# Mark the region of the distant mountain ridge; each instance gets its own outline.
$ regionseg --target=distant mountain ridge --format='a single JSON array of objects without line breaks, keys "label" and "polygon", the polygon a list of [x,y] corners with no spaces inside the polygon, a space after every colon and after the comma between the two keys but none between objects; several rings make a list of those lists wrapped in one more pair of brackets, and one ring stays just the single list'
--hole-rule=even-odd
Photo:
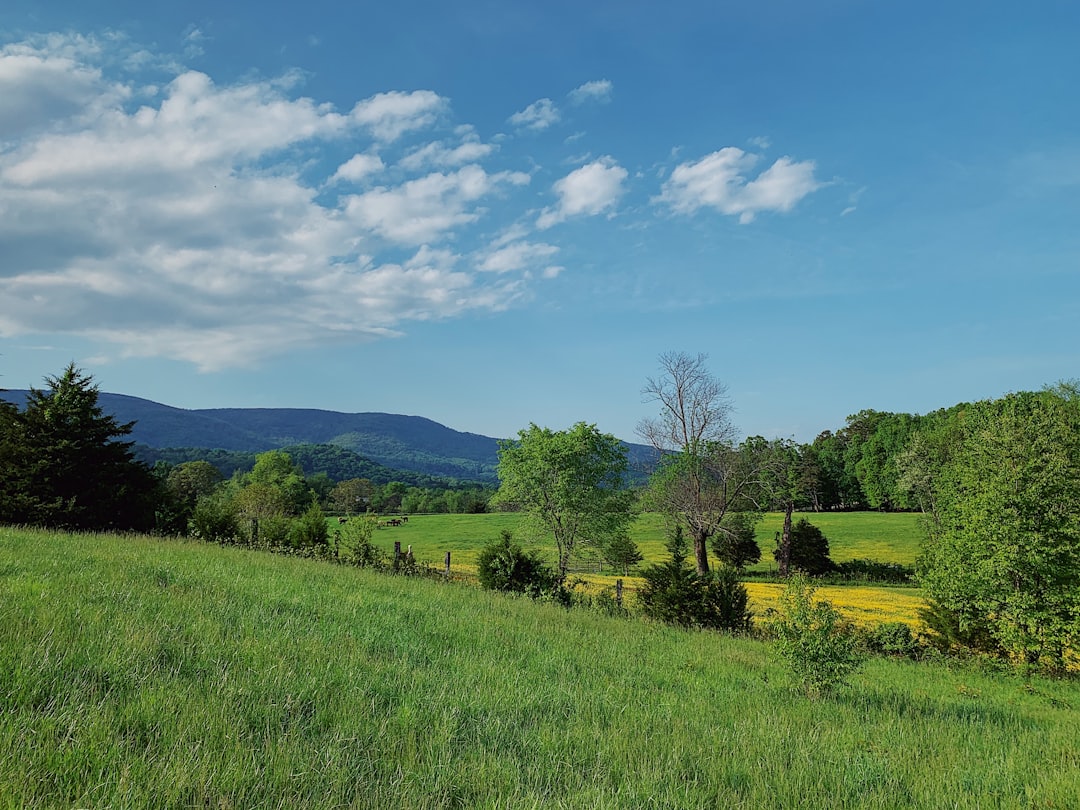
[{"label": "distant mountain ridge", "polygon": [[[340,446],[384,466],[465,480],[495,482],[498,439],[453,430],[424,417],[376,413],[344,413],[317,409],[255,408],[183,409],[132,396],[101,392],[98,401],[102,409],[120,422],[135,422],[129,440],[153,448],[206,448],[256,453],[301,444],[326,444]],[[9,390],[0,395],[23,406],[29,391]]]},{"label": "distant mountain ridge", "polygon": [[[463,480],[496,483],[498,439],[452,429],[424,417],[371,412],[351,413],[314,409],[274,408],[249,408],[181,409],[134,396],[101,392],[98,402],[105,413],[113,415],[120,423],[135,422],[129,440],[151,448],[206,448],[255,453],[304,444],[327,444],[344,448],[386,467]],[[29,392],[24,390],[0,391],[0,396],[23,405]],[[643,457],[646,447],[628,444],[632,460]]]}]

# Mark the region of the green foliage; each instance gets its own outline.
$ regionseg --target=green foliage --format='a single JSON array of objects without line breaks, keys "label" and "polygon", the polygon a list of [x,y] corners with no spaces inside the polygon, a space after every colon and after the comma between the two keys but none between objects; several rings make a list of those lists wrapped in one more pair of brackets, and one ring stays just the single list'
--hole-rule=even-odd
[{"label": "green foliage", "polygon": [[605,561],[618,570],[622,571],[624,576],[629,576],[630,569],[643,561],[644,557],[638,546],[627,533],[611,537],[603,547],[602,552]]},{"label": "green foliage", "polygon": [[901,622],[887,622],[874,626],[865,636],[865,642],[868,649],[873,653],[897,657],[910,658],[918,658],[920,651],[920,645],[908,624]]},{"label": "green foliage", "polygon": [[[812,524],[806,518],[802,518],[793,525],[791,532],[790,566],[810,576],[818,576],[834,570],[835,566],[829,556],[829,542],[820,529]],[[773,555],[778,559],[781,552],[779,539],[776,548]]]},{"label": "green foliage", "polygon": [[338,529],[340,539],[339,555],[342,547],[346,548],[344,558],[348,562],[359,567],[380,567],[384,562],[382,554],[373,542],[374,533],[378,525],[378,516],[369,513],[349,518],[345,524]]},{"label": "green foliage", "polygon": [[80,530],[128,529],[149,530],[154,527],[157,481],[146,466],[134,460],[129,442],[119,440],[131,432],[132,424],[120,424],[100,408],[98,388],[89,375],[70,364],[59,377],[46,377],[47,390],[31,389],[23,412],[5,405],[0,412],[0,458],[4,463],[0,496],[0,520]]},{"label": "green foliage", "polygon": [[565,431],[554,431],[533,425],[519,433],[518,440],[500,443],[498,472],[501,484],[494,501],[520,509],[533,528],[552,536],[558,553],[557,570],[560,583],[565,580],[571,557],[580,545],[592,543],[601,547],[612,538],[626,534],[634,518],[632,510],[633,494],[626,488],[627,458],[625,448],[616,438],[582,422]]},{"label": "green foliage", "polygon": [[189,530],[192,536],[207,542],[226,543],[236,542],[241,535],[238,513],[235,504],[223,491],[201,497],[196,504],[189,525]]},{"label": "green foliage", "polygon": [[727,514],[721,522],[717,532],[712,541],[712,550],[721,563],[739,570],[749,565],[759,562],[761,558],[761,550],[756,539],[756,526],[760,518],[759,514],[752,512],[735,512]]},{"label": "green foliage", "polygon": [[735,570],[727,566],[701,575],[687,562],[688,546],[681,526],[676,526],[669,538],[667,545],[670,556],[669,561],[648,567],[641,572],[644,582],[637,596],[643,612],[647,617],[670,624],[687,627],[745,632],[750,629],[751,615],[748,609],[748,595]]},{"label": "green foliage", "polygon": [[934,487],[935,510],[929,539],[921,564],[921,579],[930,597],[946,612],[956,617],[962,632],[984,626],[1016,664],[1062,670],[1069,656],[1080,652],[1080,397],[1072,387],[1064,386],[1039,393],[1011,394],[999,400],[976,403],[964,412],[959,442],[941,468]]},{"label": "green foliage", "polygon": [[787,665],[799,687],[810,697],[827,694],[845,682],[846,678],[862,666],[863,659],[857,648],[856,638],[844,627],[839,614],[827,600],[814,601],[815,590],[803,574],[795,574],[788,581],[780,598],[777,614],[769,626],[776,639],[777,652]]},{"label": "green foliage", "polygon": [[523,593],[536,596],[555,587],[557,583],[556,577],[537,552],[525,552],[518,543],[514,542],[510,531],[504,529],[498,539],[492,541],[481,550],[477,558],[477,573],[482,587],[492,590]]},{"label": "green foliage", "polygon": [[898,584],[910,583],[914,582],[916,567],[893,562],[886,562],[870,559],[853,559],[836,565],[835,570],[843,580],[859,582],[882,582]]},{"label": "green foliage", "polygon": [[919,617],[927,628],[926,636],[929,642],[942,652],[966,651],[998,655],[1003,652],[1000,642],[994,637],[992,627],[987,618],[970,609],[958,611],[944,605],[932,598],[928,598],[924,608],[919,610]]},{"label": "green foliage", "polygon": [[312,502],[308,509],[299,517],[291,522],[288,535],[290,544],[295,547],[306,548],[324,548],[328,545],[329,534],[325,514],[316,502]]}]

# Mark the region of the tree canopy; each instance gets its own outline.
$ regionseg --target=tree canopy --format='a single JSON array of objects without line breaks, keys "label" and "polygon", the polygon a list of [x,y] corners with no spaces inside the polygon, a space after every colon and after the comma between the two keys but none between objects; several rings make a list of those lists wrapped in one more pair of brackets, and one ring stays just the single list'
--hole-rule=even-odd
[{"label": "tree canopy", "polygon": [[631,510],[633,496],[626,486],[627,458],[624,446],[613,435],[601,433],[596,426],[580,422],[567,431],[555,431],[532,424],[527,430],[520,431],[517,440],[500,443],[498,471],[501,486],[493,499],[498,503],[520,508],[533,528],[549,534],[555,542],[558,558],[557,569],[560,582],[565,579],[572,555],[583,543],[603,547],[613,538],[627,533],[634,516]]},{"label": "tree canopy", "polygon": [[999,400],[976,403],[955,420],[947,454],[936,456],[941,466],[931,471],[933,504],[930,538],[921,563],[921,579],[931,599],[958,616],[961,628],[984,626],[1016,661],[1061,669],[1068,655],[1080,652],[1080,396],[1073,386],[1061,386],[1044,392],[1011,394]]}]

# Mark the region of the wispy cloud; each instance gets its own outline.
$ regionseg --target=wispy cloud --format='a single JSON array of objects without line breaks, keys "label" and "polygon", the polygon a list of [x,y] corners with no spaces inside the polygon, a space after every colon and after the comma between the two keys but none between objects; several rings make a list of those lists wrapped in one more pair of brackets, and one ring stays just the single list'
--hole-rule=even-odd
[{"label": "wispy cloud", "polygon": [[588,103],[605,103],[611,100],[613,89],[612,81],[605,79],[586,82],[573,90],[568,95],[570,102],[575,105],[580,105]]},{"label": "wispy cloud", "polygon": [[610,157],[605,156],[575,170],[555,183],[553,189],[559,198],[557,204],[542,211],[537,220],[537,227],[541,229],[549,228],[572,217],[597,215],[612,210],[623,193],[628,172]]},{"label": "wispy cloud", "polygon": [[523,110],[513,114],[508,120],[510,124],[520,129],[539,131],[546,129],[558,122],[561,116],[558,109],[550,98],[542,98],[531,104]]},{"label": "wispy cloud", "polygon": [[668,205],[677,213],[690,214],[706,206],[723,214],[738,216],[740,223],[750,223],[759,211],[789,212],[799,201],[822,185],[814,176],[815,166],[813,161],[798,162],[783,156],[754,178],[748,176],[758,161],[758,156],[734,147],[727,147],[697,160],[678,164],[664,184],[658,200]]}]

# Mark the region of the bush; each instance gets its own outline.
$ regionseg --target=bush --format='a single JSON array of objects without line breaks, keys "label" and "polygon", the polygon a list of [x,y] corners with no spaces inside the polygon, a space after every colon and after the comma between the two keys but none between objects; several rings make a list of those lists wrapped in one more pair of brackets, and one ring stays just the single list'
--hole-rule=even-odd
[{"label": "bush", "polygon": [[747,609],[748,595],[735,570],[729,567],[701,576],[686,562],[688,545],[681,528],[677,526],[666,545],[672,558],[667,562],[646,568],[642,573],[645,582],[639,594],[639,601],[646,616],[667,623],[681,626],[745,632],[750,629],[751,615]]},{"label": "bush", "polygon": [[288,532],[288,538],[291,545],[298,548],[327,547],[329,535],[324,512],[315,502],[298,518],[291,522]]},{"label": "bush", "polygon": [[195,507],[189,525],[191,535],[207,542],[232,543],[239,537],[240,531],[236,509],[228,498],[219,494],[213,494],[199,499]]},{"label": "bush", "polygon": [[[796,522],[791,530],[790,543],[790,566],[810,576],[818,576],[835,570],[836,566],[830,558],[828,539],[819,528],[804,518]],[[780,562],[780,539],[778,534],[774,558]]]},{"label": "bush", "polygon": [[915,567],[894,563],[889,563],[868,559],[854,559],[836,565],[836,571],[844,580],[852,580],[874,582],[882,582],[899,584],[913,582],[915,574]]},{"label": "bush", "polygon": [[726,515],[712,543],[713,552],[719,560],[727,565],[740,570],[747,565],[759,562],[761,557],[761,550],[755,538],[755,528],[759,516],[753,513],[739,512]]},{"label": "bush", "polygon": [[810,697],[827,694],[844,682],[847,677],[861,666],[863,659],[857,648],[856,638],[845,628],[837,611],[826,601],[813,602],[814,590],[804,574],[795,574],[788,582],[780,598],[780,609],[771,626],[776,639],[777,650],[791,671],[800,688]]},{"label": "bush", "polygon": [[477,556],[477,567],[480,583],[485,588],[493,590],[526,593],[534,597],[553,590],[558,583],[554,573],[535,552],[525,552],[519,544],[514,542],[510,531],[504,529],[498,538],[484,547]]},{"label": "bush", "polygon": [[876,626],[865,635],[865,645],[869,651],[876,654],[909,658],[918,658],[920,651],[920,646],[909,625],[902,622],[887,622]]},{"label": "bush", "polygon": [[341,543],[348,548],[345,558],[346,562],[359,567],[382,567],[384,563],[383,556],[379,550],[372,541],[378,521],[377,517],[371,513],[350,518],[338,531],[339,543],[339,555]]}]

